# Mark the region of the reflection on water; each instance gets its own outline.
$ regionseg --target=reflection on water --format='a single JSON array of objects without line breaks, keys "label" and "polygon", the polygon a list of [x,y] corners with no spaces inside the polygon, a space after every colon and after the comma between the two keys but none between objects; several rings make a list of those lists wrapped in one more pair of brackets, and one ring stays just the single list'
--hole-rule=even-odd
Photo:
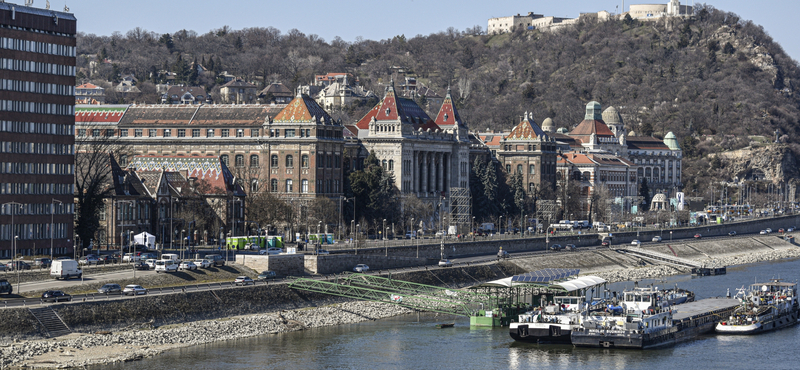
[{"label": "reflection on water", "polygon": [[[747,368],[793,369],[800,367],[800,355],[795,347],[800,341],[800,326],[756,336],[707,336],[667,349],[642,351],[574,348],[570,346],[536,345],[513,342],[506,328],[488,329],[469,329],[469,319],[443,315],[421,314],[418,321],[416,313],[383,320],[223,342],[171,351],[157,357],[134,362],[101,367],[115,369],[423,369],[459,368],[478,369],[560,369],[564,368],[593,369],[710,369]],[[712,277],[694,278],[685,275],[642,281],[641,284],[654,283],[658,286],[672,286],[677,282],[680,287],[694,291],[699,299],[715,296],[724,296],[727,288],[734,292],[738,287],[778,276],[794,281],[800,277],[800,260],[777,263],[765,263],[728,269],[728,275]],[[436,329],[434,324],[455,321],[456,328]],[[616,290],[634,286],[629,282],[611,285]]]}]

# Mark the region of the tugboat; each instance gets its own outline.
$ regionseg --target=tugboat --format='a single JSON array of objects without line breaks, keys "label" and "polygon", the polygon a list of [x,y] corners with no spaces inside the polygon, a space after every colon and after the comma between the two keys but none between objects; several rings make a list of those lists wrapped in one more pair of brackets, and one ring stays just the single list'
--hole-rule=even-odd
[{"label": "tugboat", "polygon": [[[661,314],[658,319],[662,321],[671,321],[671,317],[667,320],[661,320],[662,316],[666,316],[669,309],[662,314],[662,309],[694,300],[694,293],[680,289],[662,290],[653,286],[639,288],[638,284],[633,290],[623,292],[619,297],[604,297],[592,298],[592,302],[587,302],[584,296],[567,295],[553,297],[553,302],[543,302],[540,308],[519,315],[519,322],[512,322],[509,329],[511,337],[517,341],[530,343],[551,344],[573,344],[572,333],[575,329],[580,328],[583,321],[591,321],[593,326],[598,322],[602,324],[606,319],[619,315],[629,315],[640,316],[647,312],[654,314]],[[651,318],[645,323],[651,329],[657,327],[649,321],[655,322],[656,318]],[[628,319],[622,317],[623,322]]]},{"label": "tugboat", "polygon": [[797,324],[800,313],[797,296],[797,283],[783,282],[779,279],[773,279],[766,283],[758,283],[751,285],[748,290],[741,288],[736,296],[737,299],[741,299],[741,304],[728,319],[717,324],[715,331],[720,334],[743,335],[757,334],[782,328]]}]

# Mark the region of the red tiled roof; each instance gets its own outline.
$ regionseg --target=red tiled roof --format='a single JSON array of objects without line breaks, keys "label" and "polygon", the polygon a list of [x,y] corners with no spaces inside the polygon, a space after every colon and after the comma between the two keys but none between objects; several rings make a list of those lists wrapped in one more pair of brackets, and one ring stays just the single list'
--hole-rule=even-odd
[{"label": "red tiled roof", "polygon": [[75,122],[94,123],[117,123],[123,118],[124,111],[75,111]]},{"label": "red tiled roof", "polygon": [[614,134],[602,120],[584,120],[574,129],[568,134],[572,136],[577,135],[589,135],[594,134],[597,136],[615,136]]},{"label": "red tiled roof", "polygon": [[98,89],[99,87],[93,84],[89,83],[85,83],[76,87],[78,89]]},{"label": "red tiled roof", "polygon": [[444,100],[441,108],[434,122],[439,126],[447,126],[457,124],[460,126],[464,126],[457,111],[455,106],[453,105],[452,100],[449,89]]},{"label": "red tiled roof", "polygon": [[329,125],[333,125],[334,121],[330,116],[315,100],[304,94],[296,97],[290,102],[287,105],[273,120],[273,122],[312,122],[313,117],[314,122]]},{"label": "red tiled roof", "polygon": [[542,129],[534,122],[529,121],[526,113],[525,119],[512,129],[511,133],[504,139],[511,140],[519,140],[534,139],[546,135]]},{"label": "red tiled roof", "polygon": [[[413,100],[399,97],[397,97],[393,86],[390,86],[387,91],[382,101],[374,107],[363,117],[357,122],[356,126],[360,129],[364,130],[369,129],[369,123],[374,118],[379,121],[384,120],[399,120],[405,124],[413,124],[415,131],[418,127],[437,129],[439,128],[422,109]],[[432,127],[428,123],[434,124]]]}]

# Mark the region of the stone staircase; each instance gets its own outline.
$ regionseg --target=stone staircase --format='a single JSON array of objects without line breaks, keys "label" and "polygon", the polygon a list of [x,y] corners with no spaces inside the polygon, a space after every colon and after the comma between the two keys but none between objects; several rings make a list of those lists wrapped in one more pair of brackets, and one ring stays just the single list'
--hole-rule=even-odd
[{"label": "stone staircase", "polygon": [[72,333],[71,329],[66,325],[63,321],[51,307],[47,306],[48,307],[34,308],[28,309],[44,329],[48,337],[55,337]]}]

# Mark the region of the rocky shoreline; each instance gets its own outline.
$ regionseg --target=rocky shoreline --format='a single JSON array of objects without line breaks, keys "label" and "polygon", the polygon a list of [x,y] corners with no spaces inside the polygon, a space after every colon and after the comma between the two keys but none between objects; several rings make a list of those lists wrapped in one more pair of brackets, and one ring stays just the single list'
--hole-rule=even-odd
[{"label": "rocky shoreline", "polygon": [[[77,333],[55,339],[24,340],[0,345],[0,368],[72,368],[136,360],[157,355],[168,350],[195,345],[267,334],[276,334],[319,327],[356,323],[371,320],[376,320],[412,312],[404,308],[387,304],[371,302],[346,302],[327,306],[232,317],[223,319],[195,321],[186,323],[153,327],[150,323],[113,332],[101,331],[90,334]],[[602,277],[612,282],[638,280],[687,273],[688,269],[669,266],[657,265],[633,268],[596,270],[588,273]],[[706,261],[729,266],[800,257],[800,248],[788,248],[765,252],[722,255]],[[119,354],[109,357],[109,353]]]}]

